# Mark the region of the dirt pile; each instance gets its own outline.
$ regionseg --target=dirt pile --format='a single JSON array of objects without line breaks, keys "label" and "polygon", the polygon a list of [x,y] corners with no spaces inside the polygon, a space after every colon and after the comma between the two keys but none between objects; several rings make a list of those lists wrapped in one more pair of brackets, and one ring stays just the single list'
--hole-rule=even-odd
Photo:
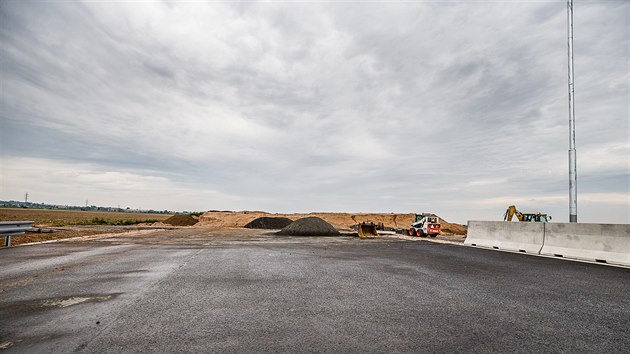
[{"label": "dirt pile", "polygon": [[465,235],[467,234],[467,226],[463,225],[445,222],[441,219],[441,223],[442,227],[441,230],[443,234]]},{"label": "dirt pile", "polygon": [[244,228],[259,229],[282,229],[286,227],[294,221],[285,217],[259,217],[244,225]]},{"label": "dirt pile", "polygon": [[340,234],[334,227],[319,217],[308,217],[306,218],[298,219],[277,233],[278,235],[301,236],[339,236]]},{"label": "dirt pile", "polygon": [[[319,217],[332,225],[337,229],[351,231],[353,226],[361,222],[370,221],[376,223],[383,223],[386,228],[396,229],[397,228],[409,228],[411,224],[415,219],[415,214],[408,213],[404,214],[386,213],[326,213],[322,212],[318,213],[296,214],[274,214],[257,211],[238,211],[234,212],[224,211],[211,211],[203,214],[200,218],[200,224],[205,226],[219,228],[231,227],[236,228],[242,227],[253,220],[260,217],[284,217],[294,220],[306,217]],[[441,218],[442,230],[444,234],[456,234],[461,235],[466,234],[466,227],[462,225],[449,223]]]},{"label": "dirt pile", "polygon": [[241,211],[234,212],[228,211],[209,211],[200,216],[200,224],[211,227],[222,228],[240,228],[259,217],[268,216],[273,216],[286,217],[286,215],[271,214],[263,212]]},{"label": "dirt pile", "polygon": [[174,226],[191,226],[196,224],[199,222],[197,219],[190,215],[186,214],[177,214],[161,222]]}]

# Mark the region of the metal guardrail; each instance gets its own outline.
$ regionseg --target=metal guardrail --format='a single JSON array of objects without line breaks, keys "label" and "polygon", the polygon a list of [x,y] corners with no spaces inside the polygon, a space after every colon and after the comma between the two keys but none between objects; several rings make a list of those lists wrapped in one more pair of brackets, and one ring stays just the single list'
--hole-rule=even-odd
[{"label": "metal guardrail", "polygon": [[11,245],[11,237],[23,234],[27,231],[31,230],[33,226],[34,221],[7,221],[5,222],[0,222],[0,236],[4,236],[4,246],[7,247]]}]

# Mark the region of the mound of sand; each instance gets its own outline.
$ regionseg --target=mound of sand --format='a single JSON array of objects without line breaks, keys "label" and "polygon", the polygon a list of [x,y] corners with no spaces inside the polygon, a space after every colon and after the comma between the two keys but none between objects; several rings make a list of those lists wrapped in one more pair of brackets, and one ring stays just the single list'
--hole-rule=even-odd
[{"label": "mound of sand", "polygon": [[192,216],[187,214],[177,214],[161,222],[174,226],[189,226],[194,225],[198,223],[198,220]]},{"label": "mound of sand", "polygon": [[293,222],[291,219],[283,217],[260,217],[253,220],[244,226],[244,228],[257,229],[283,229],[289,225]]},{"label": "mound of sand", "polygon": [[[351,231],[353,226],[361,222],[370,221],[377,223],[383,223],[385,227],[394,229],[401,228],[408,228],[415,219],[415,214],[409,213],[404,214],[384,213],[328,213],[274,214],[256,211],[238,211],[234,212],[220,211],[211,211],[203,214],[200,218],[200,224],[210,227],[219,228],[237,228],[242,227],[253,220],[260,217],[285,217],[294,220],[306,217],[319,217],[329,223],[337,229]],[[462,225],[449,223],[443,219],[440,219],[443,234],[457,234],[462,235],[466,234],[466,226]]]},{"label": "mound of sand", "polygon": [[301,236],[339,236],[340,234],[333,226],[322,219],[318,217],[306,217],[295,221],[290,224],[277,233],[278,235]]}]

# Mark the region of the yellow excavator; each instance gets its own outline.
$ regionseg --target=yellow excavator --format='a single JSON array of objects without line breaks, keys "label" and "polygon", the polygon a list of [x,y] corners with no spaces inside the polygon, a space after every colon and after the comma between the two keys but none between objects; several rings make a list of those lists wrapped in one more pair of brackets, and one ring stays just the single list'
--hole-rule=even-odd
[{"label": "yellow excavator", "polygon": [[504,221],[511,221],[515,215],[520,222],[548,222],[553,218],[543,213],[522,213],[516,209],[515,205],[510,205],[507,209],[504,215]]}]

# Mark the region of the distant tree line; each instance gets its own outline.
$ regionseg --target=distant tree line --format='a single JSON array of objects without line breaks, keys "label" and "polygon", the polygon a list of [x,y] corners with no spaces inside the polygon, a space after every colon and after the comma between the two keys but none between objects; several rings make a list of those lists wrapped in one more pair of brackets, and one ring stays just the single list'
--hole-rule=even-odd
[{"label": "distant tree line", "polygon": [[[80,206],[58,205],[42,203],[37,203],[21,201],[4,201],[0,200],[0,208],[13,208],[36,209],[61,210],[86,211],[120,212],[139,213],[162,214],[177,214],[181,212],[165,210],[158,210],[148,209],[150,210],[132,209],[129,207],[124,208],[116,207],[88,206]],[[182,213],[188,213],[187,211]]]}]

